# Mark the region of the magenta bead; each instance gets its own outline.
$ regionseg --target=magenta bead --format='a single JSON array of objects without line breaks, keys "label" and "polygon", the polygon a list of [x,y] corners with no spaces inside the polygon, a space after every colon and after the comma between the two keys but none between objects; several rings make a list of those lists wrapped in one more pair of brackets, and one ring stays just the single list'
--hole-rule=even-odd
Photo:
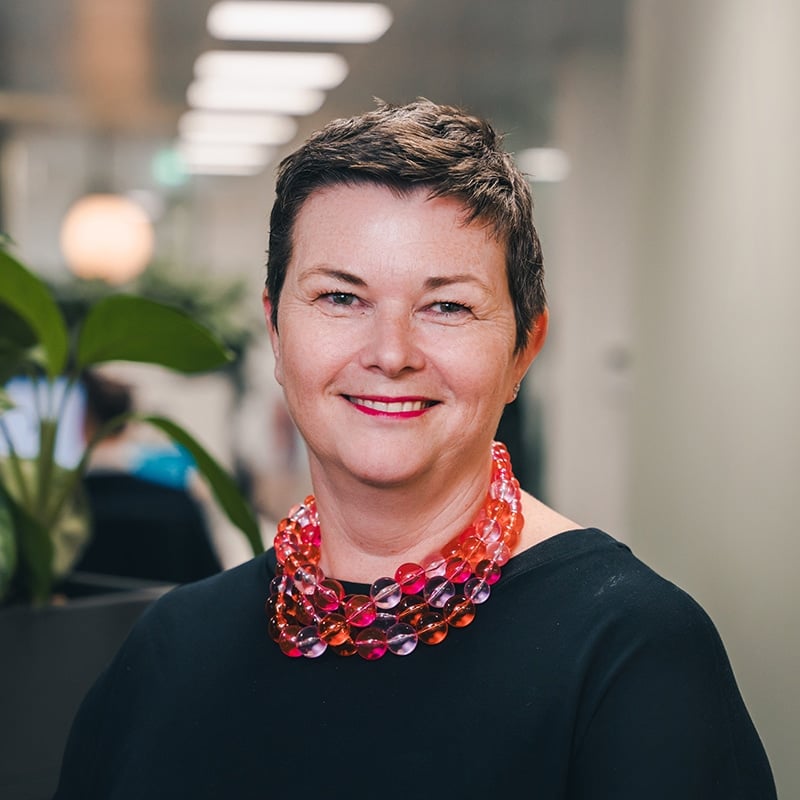
[{"label": "magenta bead", "polygon": [[453,557],[447,560],[445,576],[454,583],[463,583],[473,574],[468,560],[457,557]]},{"label": "magenta bead", "polygon": [[495,562],[488,560],[483,560],[477,564],[475,571],[476,576],[486,581],[490,586],[495,584],[499,579],[501,575],[501,569]]},{"label": "magenta bead", "polygon": [[344,604],[344,614],[349,624],[359,627],[366,627],[372,624],[376,617],[376,610],[375,606],[370,598],[364,595],[351,595]]},{"label": "magenta bead", "polygon": [[381,609],[391,609],[398,605],[403,595],[403,591],[400,585],[392,578],[384,577],[374,581],[370,589],[370,596],[377,607]]},{"label": "magenta bead", "polygon": [[361,657],[367,660],[375,660],[383,656],[386,652],[388,648],[386,634],[378,628],[372,627],[368,627],[357,635],[354,642],[358,653]]},{"label": "magenta bead", "polygon": [[388,648],[394,655],[407,655],[413,651],[417,646],[418,640],[417,634],[413,627],[405,623],[398,623],[387,629],[386,634]]},{"label": "magenta bead", "polygon": [[398,567],[395,573],[395,579],[402,588],[403,594],[413,594],[417,593],[423,588],[426,578],[424,569],[418,564],[411,562],[407,562]]}]

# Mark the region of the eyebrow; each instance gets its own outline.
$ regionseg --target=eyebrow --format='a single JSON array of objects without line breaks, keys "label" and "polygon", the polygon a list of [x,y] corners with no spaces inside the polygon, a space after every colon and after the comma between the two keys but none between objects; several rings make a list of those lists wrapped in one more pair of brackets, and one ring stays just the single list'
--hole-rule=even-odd
[{"label": "eyebrow", "polygon": [[300,280],[303,281],[313,277],[321,276],[339,280],[353,286],[363,287],[367,286],[366,281],[354,274],[338,269],[321,266],[309,270],[302,275]]},{"label": "eyebrow", "polygon": [[[365,287],[369,284],[363,279],[353,273],[330,267],[320,266],[309,270],[300,278],[301,282],[313,277],[321,276],[342,281],[350,286]],[[472,273],[460,273],[455,275],[439,276],[431,276],[424,281],[425,290],[433,290],[461,283],[471,283],[476,285],[480,288],[488,291],[488,288],[483,281]]]}]

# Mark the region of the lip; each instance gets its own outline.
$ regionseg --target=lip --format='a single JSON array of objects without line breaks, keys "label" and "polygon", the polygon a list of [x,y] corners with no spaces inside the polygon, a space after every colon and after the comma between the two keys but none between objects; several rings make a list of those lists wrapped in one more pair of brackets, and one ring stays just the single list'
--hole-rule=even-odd
[{"label": "lip", "polygon": [[406,419],[422,416],[439,402],[428,398],[416,396],[403,397],[359,396],[344,395],[345,399],[357,410],[367,415],[396,419]]}]

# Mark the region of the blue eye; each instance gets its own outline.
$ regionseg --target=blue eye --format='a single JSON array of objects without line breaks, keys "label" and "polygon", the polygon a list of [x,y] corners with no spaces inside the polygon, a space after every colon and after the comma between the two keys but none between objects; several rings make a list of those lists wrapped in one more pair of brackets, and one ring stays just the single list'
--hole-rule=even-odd
[{"label": "blue eye", "polygon": [[339,292],[329,292],[322,295],[322,298],[330,301],[333,305],[342,306],[351,306],[356,300],[355,295],[349,293]]},{"label": "blue eye", "polygon": [[471,310],[469,307],[459,303],[445,301],[434,303],[433,306],[438,308],[440,312],[446,315],[454,315],[463,313]]}]

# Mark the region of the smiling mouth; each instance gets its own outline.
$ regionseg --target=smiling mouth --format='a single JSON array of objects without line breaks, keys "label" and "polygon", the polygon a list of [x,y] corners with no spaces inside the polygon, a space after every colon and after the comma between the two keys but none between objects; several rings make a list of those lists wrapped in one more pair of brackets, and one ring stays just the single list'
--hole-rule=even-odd
[{"label": "smiling mouth", "polygon": [[417,415],[437,404],[438,401],[417,398],[379,399],[350,396],[345,395],[345,398],[359,409],[367,413],[393,415]]}]

